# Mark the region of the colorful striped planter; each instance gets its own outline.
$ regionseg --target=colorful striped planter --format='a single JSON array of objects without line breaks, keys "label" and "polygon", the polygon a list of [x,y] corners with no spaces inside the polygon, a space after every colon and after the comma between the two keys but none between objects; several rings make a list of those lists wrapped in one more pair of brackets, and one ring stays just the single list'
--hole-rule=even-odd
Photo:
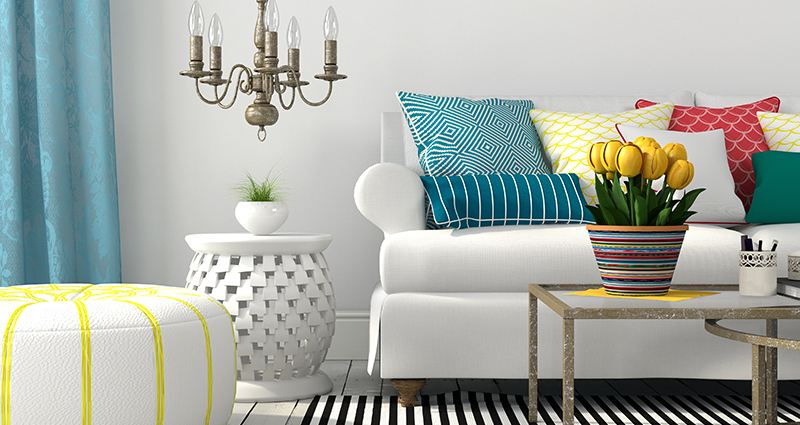
[{"label": "colorful striped planter", "polygon": [[685,234],[688,225],[672,226],[621,226],[587,225],[587,228],[605,291],[609,295],[644,296],[664,295],[668,292]]}]

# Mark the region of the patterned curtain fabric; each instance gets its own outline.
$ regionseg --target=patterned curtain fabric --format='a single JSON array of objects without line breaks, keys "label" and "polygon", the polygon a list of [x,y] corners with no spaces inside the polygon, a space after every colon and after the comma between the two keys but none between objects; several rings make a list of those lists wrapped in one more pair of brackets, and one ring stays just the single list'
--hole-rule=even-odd
[{"label": "patterned curtain fabric", "polygon": [[0,12],[0,285],[72,282],[119,282],[121,278],[119,222],[113,113],[109,0],[1,0]]}]

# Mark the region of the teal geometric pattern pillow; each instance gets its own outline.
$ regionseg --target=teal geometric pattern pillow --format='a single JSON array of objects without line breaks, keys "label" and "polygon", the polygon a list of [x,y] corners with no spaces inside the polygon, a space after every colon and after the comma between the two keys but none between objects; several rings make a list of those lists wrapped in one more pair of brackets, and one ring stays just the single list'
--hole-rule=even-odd
[{"label": "teal geometric pattern pillow", "polygon": [[534,174],[551,172],[543,159],[541,143],[529,115],[534,106],[533,102],[528,100],[513,100],[493,99],[473,100],[455,97],[444,97],[401,92],[397,94],[417,148],[422,169],[426,175],[443,176],[469,174]]},{"label": "teal geometric pattern pillow", "polygon": [[577,174],[559,174],[468,175],[435,177],[421,176],[422,183],[430,200],[435,222],[440,225],[458,229],[502,225],[517,225],[594,223],[592,215],[586,208],[585,199],[581,191]]}]

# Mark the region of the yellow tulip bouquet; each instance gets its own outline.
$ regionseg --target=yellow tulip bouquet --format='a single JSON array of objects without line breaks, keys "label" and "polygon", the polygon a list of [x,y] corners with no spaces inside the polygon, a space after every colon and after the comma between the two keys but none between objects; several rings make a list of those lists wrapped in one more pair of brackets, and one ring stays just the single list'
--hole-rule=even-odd
[{"label": "yellow tulip bouquet", "polygon": [[[635,226],[656,226],[681,225],[696,212],[688,210],[704,188],[700,188],[689,191],[679,200],[672,199],[676,191],[686,188],[694,177],[694,165],[687,161],[687,153],[684,145],[671,143],[662,148],[653,138],[639,137],[632,143],[623,143],[617,140],[597,143],[591,146],[588,156],[589,163],[595,174],[595,184],[599,205],[587,207],[592,213],[597,224],[604,225]],[[653,187],[653,182],[663,176],[667,176],[659,191]],[[623,190],[622,176],[627,178]]]}]

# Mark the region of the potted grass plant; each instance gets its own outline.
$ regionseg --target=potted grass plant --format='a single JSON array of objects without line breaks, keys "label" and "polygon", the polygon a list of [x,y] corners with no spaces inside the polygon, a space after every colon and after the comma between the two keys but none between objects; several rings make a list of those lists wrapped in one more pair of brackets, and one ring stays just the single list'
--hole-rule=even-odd
[{"label": "potted grass plant", "polygon": [[[606,293],[613,295],[640,296],[666,295],[668,291],[686,231],[685,221],[695,213],[689,210],[704,187],[685,192],[680,199],[674,199],[675,192],[685,189],[693,180],[694,168],[683,145],[670,143],[663,148],[652,138],[639,137],[632,143],[623,143],[617,140],[597,143],[590,147],[588,161],[595,174],[595,184],[599,205],[588,207],[595,219],[597,225],[586,225]],[[660,188],[654,183],[664,177]]]},{"label": "potted grass plant", "polygon": [[288,219],[288,208],[285,203],[286,191],[282,180],[271,170],[263,180],[255,180],[250,173],[246,173],[246,177],[233,188],[239,199],[235,209],[235,216],[238,222],[250,233],[256,235],[267,235],[276,231]]}]

